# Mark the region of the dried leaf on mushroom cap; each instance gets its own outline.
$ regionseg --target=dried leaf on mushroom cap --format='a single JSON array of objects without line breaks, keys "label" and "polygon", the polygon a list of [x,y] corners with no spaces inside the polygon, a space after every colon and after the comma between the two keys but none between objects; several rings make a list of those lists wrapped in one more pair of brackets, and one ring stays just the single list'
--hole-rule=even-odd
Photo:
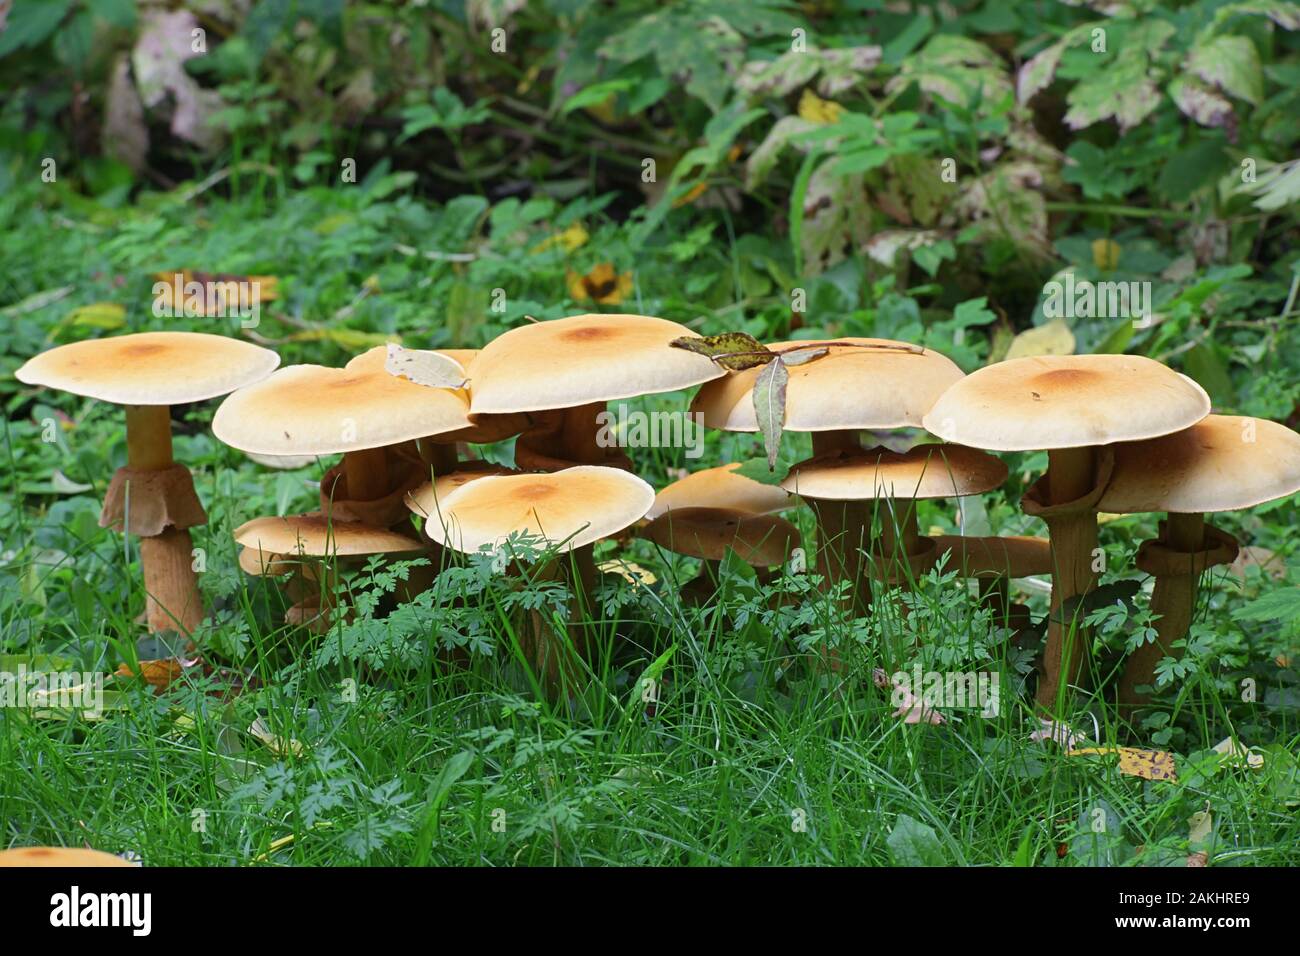
[{"label": "dried leaf on mushroom cap", "polygon": [[385,368],[389,373],[426,387],[462,389],[467,381],[464,368],[451,356],[434,351],[407,349],[395,343],[388,343]]}]

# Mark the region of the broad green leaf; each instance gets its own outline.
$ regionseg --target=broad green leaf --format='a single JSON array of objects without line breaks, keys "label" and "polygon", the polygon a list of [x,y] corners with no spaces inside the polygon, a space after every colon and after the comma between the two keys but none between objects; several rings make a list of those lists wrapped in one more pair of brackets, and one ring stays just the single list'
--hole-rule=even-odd
[{"label": "broad green leaf", "polygon": [[949,861],[934,829],[906,814],[900,814],[886,841],[892,853],[896,865],[912,867],[923,866],[947,866]]},{"label": "broad green leaf", "polygon": [[774,470],[779,450],[785,414],[786,389],[788,381],[788,372],[783,360],[779,357],[762,368],[752,389],[752,397],[759,429],[763,436],[769,470]]}]

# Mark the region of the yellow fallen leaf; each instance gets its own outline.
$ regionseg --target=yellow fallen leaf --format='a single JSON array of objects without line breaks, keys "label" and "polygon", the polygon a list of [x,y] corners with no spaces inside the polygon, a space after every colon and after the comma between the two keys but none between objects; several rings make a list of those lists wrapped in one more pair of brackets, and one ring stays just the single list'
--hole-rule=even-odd
[{"label": "yellow fallen leaf", "polygon": [[175,314],[186,313],[199,316],[214,317],[227,315],[234,309],[244,305],[253,306],[278,299],[278,278],[274,276],[241,275],[180,270],[181,271],[155,273],[155,307]]},{"label": "yellow fallen leaf", "polygon": [[301,331],[288,336],[286,342],[328,341],[347,349],[357,351],[363,351],[376,346],[391,343],[401,344],[401,336],[394,334],[373,333],[344,328],[320,328]]},{"label": "yellow fallen leaf", "polygon": [[1189,842],[1193,844],[1202,843],[1210,837],[1213,829],[1213,818],[1209,809],[1192,813],[1189,819]]},{"label": "yellow fallen leaf", "polygon": [[577,301],[594,301],[603,304],[619,304],[633,289],[633,278],[631,273],[617,273],[611,263],[600,263],[584,276],[571,270],[565,274],[569,293]]},{"label": "yellow fallen leaf", "polygon": [[1265,759],[1263,753],[1256,752],[1230,737],[1222,741],[1212,749],[1225,758],[1221,762],[1229,766],[1240,767],[1243,763],[1251,769],[1260,769],[1264,764]]},{"label": "yellow fallen leaf", "polygon": [[820,124],[833,124],[838,122],[844,112],[844,108],[839,104],[832,101],[822,99],[810,89],[805,89],[802,94],[797,109],[799,116],[809,122]]},{"label": "yellow fallen leaf", "polygon": [[1110,239],[1100,238],[1092,242],[1091,246],[1094,263],[1099,270],[1110,271],[1118,267],[1120,252],[1119,244]]},{"label": "yellow fallen leaf", "polygon": [[298,740],[291,738],[285,738],[272,734],[264,719],[259,717],[248,727],[248,733],[257,739],[277,756],[284,756],[290,754],[296,757],[302,756],[305,747]]},{"label": "yellow fallen leaf", "polygon": [[66,316],[60,325],[115,330],[121,328],[125,323],[125,307],[119,304],[106,302],[98,302],[76,308]]},{"label": "yellow fallen leaf", "polygon": [[534,254],[541,253],[558,246],[566,252],[572,252],[586,244],[590,238],[588,232],[581,223],[574,223],[561,232],[551,235],[535,246],[531,250]]},{"label": "yellow fallen leaf", "polygon": [[1063,320],[1058,319],[1049,323],[1025,331],[1015,336],[1005,357],[1007,359],[1048,355],[1072,355],[1075,347],[1075,337]]},{"label": "yellow fallen leaf", "polygon": [[149,685],[160,691],[164,690],[183,673],[184,668],[180,661],[174,658],[152,660],[140,660],[138,673],[125,663],[121,664],[115,672],[115,676],[126,677],[141,676]]},{"label": "yellow fallen leaf", "polygon": [[1119,758],[1118,768],[1121,774],[1133,776],[1149,780],[1160,780],[1176,782],[1177,778],[1173,755],[1168,752],[1126,747],[1093,747],[1070,750],[1068,756],[1117,754]]},{"label": "yellow fallen leaf", "polygon": [[620,559],[612,559],[597,564],[597,570],[603,573],[617,574],[633,585],[641,585],[648,586],[656,583],[657,577],[651,572],[634,563]]}]

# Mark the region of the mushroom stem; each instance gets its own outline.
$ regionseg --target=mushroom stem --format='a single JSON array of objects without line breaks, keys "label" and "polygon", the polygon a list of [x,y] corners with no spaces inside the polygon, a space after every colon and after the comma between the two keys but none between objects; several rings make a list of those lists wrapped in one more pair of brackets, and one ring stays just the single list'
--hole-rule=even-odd
[{"label": "mushroom stem", "polygon": [[[1039,705],[1053,708],[1069,686],[1077,684],[1086,656],[1087,636],[1080,622],[1061,622],[1056,619],[1058,610],[1067,599],[1090,592],[1097,584],[1098,574],[1094,569],[1094,552],[1098,545],[1096,513],[1089,509],[1075,514],[1055,516],[1049,523],[1049,534],[1054,568],[1047,641],[1044,653],[1044,673],[1036,695]],[[1050,449],[1047,485],[1051,506],[1081,499],[1093,489],[1096,479],[1096,451],[1094,447]]]},{"label": "mushroom stem", "polygon": [[854,616],[864,616],[870,607],[871,591],[864,574],[865,549],[867,545],[870,523],[869,502],[804,498],[815,514],[818,529],[817,542],[816,570],[823,578],[823,587],[828,590],[840,581],[849,581],[850,589],[847,604]]},{"label": "mushroom stem", "polygon": [[369,449],[364,449],[345,453],[343,458],[344,474],[346,478],[348,495],[352,500],[367,501],[380,499],[390,491],[387,454],[383,447]]},{"label": "mushroom stem", "polygon": [[194,559],[192,538],[189,530],[168,527],[160,535],[140,538],[140,550],[146,594],[146,617],[150,633],[175,631],[192,636],[205,615],[193,565]]},{"label": "mushroom stem", "polygon": [[165,405],[125,406],[128,455],[128,464],[132,469],[155,471],[169,467],[173,463],[170,407]]},{"label": "mushroom stem", "polygon": [[606,459],[606,452],[598,443],[598,431],[597,416],[607,408],[603,401],[560,410],[561,420],[559,444],[559,457],[578,464],[604,464]]},{"label": "mushroom stem", "polygon": [[1142,645],[1130,654],[1120,679],[1118,697],[1122,713],[1126,716],[1149,700],[1150,694],[1137,688],[1153,685],[1157,666],[1164,656],[1181,657],[1184,650],[1173,645],[1187,635],[1194,613],[1198,578],[1194,556],[1205,547],[1204,514],[1185,514],[1169,513],[1165,529],[1165,541],[1170,548],[1188,554],[1186,573],[1157,575],[1150,601],[1150,610],[1160,616],[1155,625],[1157,640]]},{"label": "mushroom stem", "polygon": [[[174,631],[192,635],[202,620],[204,611],[193,565],[194,558],[192,537],[188,530],[167,527],[157,536],[141,537],[140,552],[146,595],[146,622],[151,633]],[[173,465],[170,407],[163,405],[125,406],[128,455],[128,467],[140,471],[160,471]]]},{"label": "mushroom stem", "polygon": [[680,593],[686,603],[695,606],[707,605],[716,596],[722,577],[721,560],[713,560],[703,559],[699,573],[681,588]]},{"label": "mushroom stem", "polygon": [[572,596],[568,626],[559,634],[551,619],[541,611],[527,611],[519,635],[521,648],[544,692],[553,700],[565,689],[571,693],[580,687],[581,662],[588,659],[590,615],[593,605],[592,594],[597,578],[592,545],[586,545],[557,556],[536,567],[531,578],[535,582],[567,580]]},{"label": "mushroom stem", "polygon": [[816,457],[840,451],[851,451],[861,448],[857,431],[850,429],[841,429],[837,430],[825,431],[811,433],[813,456]]},{"label": "mushroom stem", "polygon": [[454,470],[458,463],[458,452],[456,443],[438,443],[430,438],[417,439],[417,444],[421,458],[429,467],[435,476],[444,475]]},{"label": "mushroom stem", "polygon": [[886,568],[907,566],[909,556],[917,552],[919,539],[916,500],[907,498],[878,498],[881,532],[876,551]]}]

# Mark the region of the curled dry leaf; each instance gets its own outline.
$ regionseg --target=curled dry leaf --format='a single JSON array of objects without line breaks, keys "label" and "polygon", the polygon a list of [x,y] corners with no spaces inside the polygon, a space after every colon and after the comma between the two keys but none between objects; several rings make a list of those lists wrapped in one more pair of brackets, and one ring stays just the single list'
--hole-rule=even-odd
[{"label": "curled dry leaf", "polygon": [[463,388],[467,381],[464,368],[451,357],[432,351],[407,349],[394,343],[388,343],[385,370],[395,376],[404,378],[416,384],[437,388]]}]

